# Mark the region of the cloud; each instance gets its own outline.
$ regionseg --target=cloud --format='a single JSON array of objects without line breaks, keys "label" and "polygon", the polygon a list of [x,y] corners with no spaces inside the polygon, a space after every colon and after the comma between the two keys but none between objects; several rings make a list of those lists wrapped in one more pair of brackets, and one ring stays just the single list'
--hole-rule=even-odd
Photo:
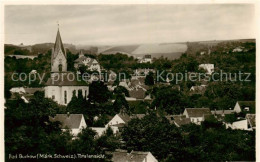
[{"label": "cloud", "polygon": [[95,45],[124,44],[174,42],[203,40],[226,39],[251,38],[255,38],[254,23],[254,5],[242,4],[236,5],[226,4],[224,5],[11,5],[5,7],[5,42],[8,43],[18,44],[23,42],[25,44],[31,44],[47,42],[54,42],[57,29],[57,21],[59,21],[63,41],[67,43]]}]

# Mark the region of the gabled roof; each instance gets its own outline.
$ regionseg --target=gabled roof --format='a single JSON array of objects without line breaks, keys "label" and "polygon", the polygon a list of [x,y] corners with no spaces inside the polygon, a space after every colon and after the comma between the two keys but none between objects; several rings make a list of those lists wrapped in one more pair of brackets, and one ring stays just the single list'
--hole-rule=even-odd
[{"label": "gabled roof", "polygon": [[83,114],[56,114],[56,116],[52,118],[53,117],[50,117],[50,121],[53,122],[57,121],[61,122],[61,128],[64,129],[68,128],[69,129],[77,129],[81,126],[80,125],[82,118],[84,119],[84,118]]},{"label": "gabled roof", "polygon": [[74,80],[71,74],[69,73],[58,73],[57,75],[52,78],[51,76],[47,81],[45,85],[48,86],[88,86],[88,82],[87,84],[81,77],[79,81],[77,79],[77,75],[73,73],[74,77]]},{"label": "gabled roof", "polygon": [[251,113],[255,113],[255,101],[237,101],[242,111],[243,111],[245,107],[249,107],[249,112]]},{"label": "gabled roof", "polygon": [[223,115],[235,113],[235,111],[233,110],[212,110],[211,113],[215,115],[220,115],[225,114]]},{"label": "gabled roof", "polygon": [[211,115],[211,112],[209,108],[185,108],[185,111],[187,111],[189,117],[203,117],[205,115]]},{"label": "gabled roof", "polygon": [[182,115],[173,115],[173,119],[175,120],[173,120],[176,125],[178,126],[187,125],[185,124],[190,124],[191,122],[190,118],[186,118],[186,116]]},{"label": "gabled roof", "polygon": [[[73,62],[80,64],[85,64],[85,62],[87,66],[90,66],[94,63],[98,63],[96,59],[91,58],[89,57],[84,56],[80,57]],[[88,62],[86,61],[89,60]]]},{"label": "gabled roof", "polygon": [[145,94],[146,90],[145,92],[142,88],[135,88],[137,89],[130,90],[129,93],[130,97],[132,97],[138,99],[143,99],[147,96]]},{"label": "gabled roof", "polygon": [[129,115],[125,114],[124,114],[118,113],[120,114],[116,114],[126,123],[128,123],[131,119]]},{"label": "gabled roof", "polygon": [[56,39],[54,46],[54,50],[53,57],[54,58],[57,56],[59,51],[61,50],[65,56],[66,52],[65,54],[65,48],[64,48],[60,34],[59,30],[58,28]]},{"label": "gabled roof", "polygon": [[44,91],[44,88],[24,88],[25,92],[29,94],[33,94],[37,91]]},{"label": "gabled roof", "polygon": [[248,119],[248,121],[251,126],[252,127],[254,127],[252,128],[256,127],[256,115],[254,114],[246,114],[246,119]]}]

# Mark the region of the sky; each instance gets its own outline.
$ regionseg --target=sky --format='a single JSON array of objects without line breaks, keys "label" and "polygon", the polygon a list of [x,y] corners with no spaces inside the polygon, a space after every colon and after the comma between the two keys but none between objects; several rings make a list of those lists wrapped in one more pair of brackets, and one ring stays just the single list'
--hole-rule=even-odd
[{"label": "sky", "polygon": [[249,4],[241,4],[187,5],[182,4],[154,5],[148,5],[9,5],[5,6],[5,44],[19,44],[30,45],[40,43],[54,42],[57,33],[58,23],[63,43],[71,43],[75,45],[116,45],[139,44],[162,43],[184,42],[189,41],[218,40],[255,38],[255,29],[254,6]]}]

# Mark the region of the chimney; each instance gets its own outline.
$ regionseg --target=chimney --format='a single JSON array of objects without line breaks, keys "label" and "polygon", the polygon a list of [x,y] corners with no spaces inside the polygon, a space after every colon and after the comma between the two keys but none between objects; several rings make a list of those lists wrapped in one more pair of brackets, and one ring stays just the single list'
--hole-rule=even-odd
[{"label": "chimney", "polygon": [[67,117],[71,116],[70,115],[69,111],[68,113],[67,111]]}]

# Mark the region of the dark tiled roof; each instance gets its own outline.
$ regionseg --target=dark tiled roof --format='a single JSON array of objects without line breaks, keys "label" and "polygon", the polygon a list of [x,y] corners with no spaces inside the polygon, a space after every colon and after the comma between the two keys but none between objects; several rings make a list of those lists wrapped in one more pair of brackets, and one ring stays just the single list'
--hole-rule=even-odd
[{"label": "dark tiled roof", "polygon": [[240,106],[240,107],[242,110],[243,111],[245,107],[249,107],[249,112],[251,113],[255,113],[255,101],[237,101]]},{"label": "dark tiled roof", "polygon": [[130,98],[131,97],[138,99],[143,99],[147,96],[145,96],[145,92],[142,88],[139,88],[129,91]]},{"label": "dark tiled roof", "polygon": [[149,153],[149,152],[133,151],[132,151],[129,153],[128,153],[125,151],[117,151],[113,152],[113,154],[112,161],[115,162],[141,162],[145,161],[145,159]]},{"label": "dark tiled roof", "polygon": [[[52,78],[52,77],[48,79],[45,85],[48,86],[88,86],[88,82],[87,84],[85,81],[84,82],[80,76],[79,79],[81,80],[77,81],[77,75],[75,73],[69,74],[71,73],[59,73],[59,74]],[[74,80],[72,75],[72,74],[74,75]]]},{"label": "dark tiled roof", "polygon": [[128,123],[131,119],[129,115],[125,114],[118,114],[119,117],[126,123]]},{"label": "dark tiled roof", "polygon": [[184,115],[166,115],[168,116],[164,116],[167,118],[171,124],[175,124],[179,126],[187,124],[190,124],[191,123],[190,118],[186,118],[186,116]]},{"label": "dark tiled roof", "polygon": [[254,114],[246,114],[246,118],[248,119],[249,123],[252,127],[256,127],[256,115]]},{"label": "dark tiled roof", "polygon": [[56,114],[56,116],[54,118],[50,117],[50,121],[54,122],[57,121],[61,122],[61,128],[64,129],[68,128],[70,129],[77,128],[75,129],[79,128],[81,120],[83,119],[81,118],[84,118],[83,114]]},{"label": "dark tiled roof", "polygon": [[211,112],[209,108],[188,108],[184,109],[186,110],[190,118],[191,117],[203,117],[203,116],[208,114],[211,115]]},{"label": "dark tiled roof", "polygon": [[174,118],[174,122],[179,126],[184,125],[192,123],[191,122],[190,118],[186,118],[186,116],[182,115],[174,115],[173,118]]}]

